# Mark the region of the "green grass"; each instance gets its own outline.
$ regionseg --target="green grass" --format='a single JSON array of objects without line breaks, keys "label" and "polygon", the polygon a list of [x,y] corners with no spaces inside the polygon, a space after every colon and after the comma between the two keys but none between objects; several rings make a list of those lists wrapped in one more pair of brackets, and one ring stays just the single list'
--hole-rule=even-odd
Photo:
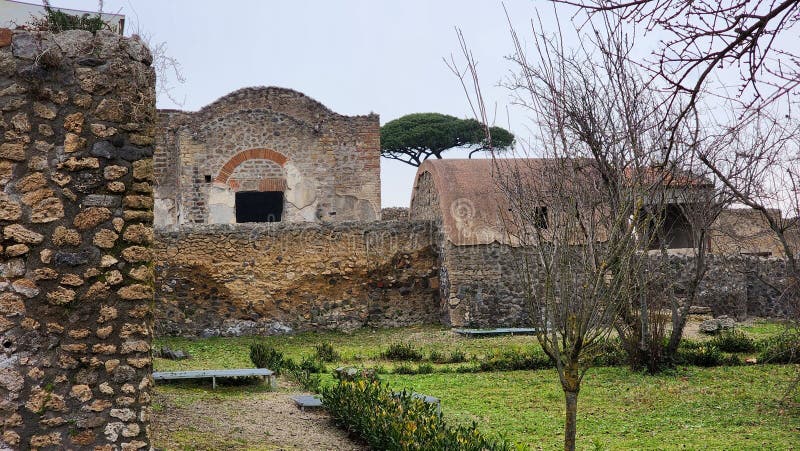
[{"label": "green grass", "polygon": [[[800,400],[797,396],[785,405],[779,402],[792,379],[798,377],[800,367],[795,365],[751,365],[747,366],[710,368],[684,367],[655,377],[632,372],[622,367],[592,368],[584,381],[579,401],[578,449],[799,449],[800,444]],[[463,374],[450,372],[421,375],[382,375],[396,389],[407,388],[442,398],[443,412],[449,421],[464,423],[477,422],[480,430],[538,449],[560,449],[563,438],[563,396],[555,370],[492,372]],[[390,343],[410,343],[421,349],[426,358],[433,349],[443,354],[458,350],[476,359],[500,350],[528,348],[537,344],[531,336],[472,339],[460,337],[441,327],[429,326],[383,330],[360,330],[351,334],[333,333],[309,333],[287,336],[260,338],[296,360],[314,353],[314,346],[327,340],[342,356],[341,361],[328,365],[328,369],[344,364],[364,366],[382,365],[390,369],[395,365],[409,363],[381,361],[380,354]],[[155,370],[252,367],[248,355],[252,338],[169,339],[158,339],[155,345],[187,350],[193,359],[177,362],[155,359]],[[207,396],[209,387],[195,384],[158,386],[178,405],[190,405],[197,396]],[[757,339],[781,333],[785,329],[781,324],[761,322],[744,329]],[[267,388],[246,386],[219,388],[213,396],[245,398]],[[323,383],[333,383],[331,375],[323,375]]]},{"label": "green grass", "polygon": [[[580,449],[595,447],[602,449],[791,449],[800,443],[800,411],[781,407],[777,399],[797,373],[794,367],[765,365],[743,367],[691,368],[656,377],[633,373],[624,368],[599,368],[590,370],[583,384],[579,400],[578,440]],[[442,399],[442,408],[448,418],[461,423],[477,422],[483,430],[536,449],[555,449],[563,446],[563,395],[554,370],[500,373],[440,374],[408,376],[390,375],[383,377],[396,389],[407,387]]]},{"label": "green grass", "polygon": [[786,325],[777,322],[764,320],[756,320],[752,326],[740,326],[739,328],[757,339],[778,335],[782,333],[786,330]]},{"label": "green grass", "polygon": [[[173,349],[181,349],[190,353],[193,358],[181,361],[172,361],[164,359],[155,359],[155,371],[170,371],[200,369],[249,368],[253,366],[249,359],[249,346],[254,340],[265,341],[283,352],[285,356],[299,361],[304,355],[313,355],[317,344],[327,341],[342,355],[338,363],[368,365],[380,360],[380,353],[393,343],[410,343],[422,349],[426,358],[432,350],[442,353],[449,353],[456,350],[464,352],[470,357],[480,358],[491,352],[503,349],[522,349],[538,345],[534,336],[495,337],[480,339],[467,338],[458,336],[442,326],[415,326],[395,329],[361,329],[349,334],[336,332],[306,333],[258,338],[221,338],[217,337],[204,339],[170,338],[157,338],[153,347],[167,346]],[[394,365],[390,362],[382,361],[391,369]]]}]

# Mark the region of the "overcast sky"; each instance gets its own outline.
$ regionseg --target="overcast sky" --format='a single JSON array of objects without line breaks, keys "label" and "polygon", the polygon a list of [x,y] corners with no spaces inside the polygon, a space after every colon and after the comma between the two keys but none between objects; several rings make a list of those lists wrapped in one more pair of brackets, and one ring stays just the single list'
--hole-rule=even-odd
[{"label": "overcast sky", "polygon": [[[438,112],[463,117],[473,117],[458,79],[448,69],[441,58],[460,52],[454,27],[461,27],[478,64],[485,97],[498,111],[496,125],[508,127],[520,138],[528,136],[525,114],[512,109],[510,122],[506,113],[509,92],[497,85],[513,66],[505,59],[512,48],[502,3],[492,0],[282,0],[237,0],[215,1],[191,0],[105,0],[104,11],[127,15],[126,35],[137,33],[149,36],[152,43],[167,42],[169,55],[180,61],[186,82],[174,85],[173,96],[185,102],[178,107],[162,95],[158,107],[196,110],[234,90],[249,86],[281,86],[301,91],[339,113],[349,115],[378,113],[382,124],[406,114],[417,112]],[[382,206],[408,206],[416,168],[394,161],[382,159]],[[537,0],[506,0],[505,4],[522,35],[530,34],[530,23],[535,7],[541,8],[545,24],[552,24],[552,4]],[[98,7],[94,0],[50,0],[54,6],[92,10]],[[562,21],[569,22],[571,11],[564,9],[559,15]]]}]

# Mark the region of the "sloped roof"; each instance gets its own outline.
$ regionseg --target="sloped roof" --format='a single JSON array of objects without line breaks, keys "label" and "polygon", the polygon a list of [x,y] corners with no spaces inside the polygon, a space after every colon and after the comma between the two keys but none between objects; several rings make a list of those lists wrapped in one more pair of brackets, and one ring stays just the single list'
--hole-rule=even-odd
[{"label": "sloped roof", "polygon": [[517,171],[535,178],[538,171],[544,170],[553,160],[541,159],[438,159],[425,161],[418,169],[411,203],[412,207],[411,216],[414,217],[414,198],[419,195],[418,191],[419,179],[424,173],[430,173],[438,199],[442,225],[446,239],[457,245],[475,245],[496,242],[508,244],[508,238],[501,213],[508,210],[506,195],[502,194],[495,175],[499,171],[512,173]]},{"label": "sloped roof", "polygon": [[[502,185],[506,189],[518,187],[546,195],[553,183],[572,184],[578,180],[563,180],[557,176],[564,173],[559,167],[568,161],[575,170],[567,173],[574,174],[583,174],[586,178],[584,182],[599,176],[591,159],[576,159],[562,160],[546,158],[499,158],[495,159],[445,159],[427,160],[418,169],[412,197],[410,217],[419,217],[415,209],[415,198],[424,194],[419,192],[421,177],[426,173],[430,175],[437,198],[443,231],[446,239],[456,245],[468,245],[489,244],[495,242],[515,245],[513,226],[506,215],[510,210],[509,196],[503,193]],[[675,175],[656,175],[661,170],[648,168],[641,178],[649,183],[662,183],[675,188],[680,187],[705,188],[712,182],[685,172],[680,172]],[[524,178],[524,183],[517,183],[507,178]]]}]

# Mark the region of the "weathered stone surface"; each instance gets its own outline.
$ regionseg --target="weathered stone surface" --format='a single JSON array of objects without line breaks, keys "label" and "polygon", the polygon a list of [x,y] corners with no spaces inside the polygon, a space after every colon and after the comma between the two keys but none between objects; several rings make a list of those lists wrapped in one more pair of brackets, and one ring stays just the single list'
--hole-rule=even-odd
[{"label": "weathered stone surface", "polygon": [[57,287],[47,293],[47,298],[49,303],[53,305],[65,305],[70,303],[75,300],[76,293],[73,290],[62,287]]},{"label": "weathered stone surface", "polygon": [[80,233],[73,229],[69,229],[63,226],[59,225],[55,229],[51,238],[53,243],[57,246],[78,246],[81,244],[82,240]]},{"label": "weathered stone surface", "polygon": [[25,193],[33,191],[38,190],[45,187],[47,183],[47,180],[42,172],[36,172],[21,179],[15,183],[15,187],[17,191],[21,193]]},{"label": "weathered stone surface", "polygon": [[28,279],[23,278],[15,280],[12,284],[12,288],[15,292],[20,294],[27,298],[33,298],[37,296],[40,292],[40,290],[37,286],[35,281]]},{"label": "weathered stone surface", "polygon": [[153,208],[153,201],[152,196],[132,195],[128,195],[123,198],[123,205],[125,208],[138,209],[144,209],[148,210]]},{"label": "weathered stone surface", "polygon": [[21,218],[22,212],[21,206],[18,202],[14,201],[11,197],[1,192],[0,193],[0,220],[9,221],[15,221]]},{"label": "weathered stone surface", "polygon": [[6,257],[18,257],[22,255],[26,254],[31,250],[28,246],[24,244],[18,244],[14,245],[10,245],[6,247],[5,252]]},{"label": "weathered stone surface", "polygon": [[87,230],[95,227],[104,222],[108,221],[112,216],[111,212],[108,208],[100,207],[91,207],[83,210],[74,218],[73,225],[79,230]]},{"label": "weathered stone surface", "polygon": [[16,161],[24,161],[25,157],[25,147],[23,143],[5,142],[0,145],[0,158]]},{"label": "weathered stone surface", "polygon": [[82,205],[86,207],[101,207],[114,208],[120,206],[121,202],[120,196],[109,195],[93,194],[94,195],[89,195],[84,198]]},{"label": "weathered stone surface", "polygon": [[97,119],[114,122],[123,122],[126,118],[124,105],[120,101],[113,99],[106,99],[101,100],[94,112],[95,116]]},{"label": "weathered stone surface", "polygon": [[78,171],[88,169],[95,169],[99,168],[99,159],[92,157],[81,158],[71,157],[66,161],[58,165],[59,168],[65,168],[71,171]]},{"label": "weathered stone surface", "polygon": [[39,201],[32,205],[30,218],[32,223],[47,223],[56,221],[64,217],[64,207],[62,201],[55,197],[48,197]]},{"label": "weathered stone surface", "polygon": [[122,255],[125,260],[131,263],[136,263],[140,262],[149,261],[152,255],[150,251],[147,247],[141,246],[133,246],[126,248],[122,251]]},{"label": "weathered stone surface", "polygon": [[101,229],[94,235],[93,243],[97,246],[104,249],[109,249],[113,248],[119,236],[118,234],[108,229]]},{"label": "weathered stone surface", "polygon": [[111,165],[104,168],[104,178],[107,180],[116,180],[124,176],[128,173],[128,168],[124,166],[115,165]]},{"label": "weathered stone surface", "polygon": [[52,35],[55,42],[64,54],[68,57],[74,57],[87,54],[91,52],[93,47],[93,40],[94,36],[91,32],[83,30],[68,30]]},{"label": "weathered stone surface", "polygon": [[0,261],[0,277],[12,278],[13,277],[21,277],[25,275],[26,271],[26,265],[24,260],[20,258],[14,258],[3,261]]},{"label": "weathered stone surface", "polygon": [[81,150],[85,147],[87,140],[76,133],[69,132],[65,135],[64,146],[64,151],[67,153],[71,153],[76,152]]},{"label": "weathered stone surface", "polygon": [[64,129],[68,131],[73,133],[80,134],[83,130],[84,118],[84,114],[81,112],[76,112],[66,116],[64,120]]},{"label": "weathered stone surface", "polygon": [[126,286],[118,290],[117,292],[122,299],[129,300],[144,300],[153,299],[153,289],[149,285],[137,284]]},{"label": "weathered stone surface", "polygon": [[135,180],[153,181],[153,164],[151,159],[147,159],[133,162],[133,175]]},{"label": "weathered stone surface", "polygon": [[94,123],[90,125],[91,132],[96,136],[100,138],[107,138],[112,136],[116,134],[117,130],[116,128],[107,126],[103,124],[98,123]]},{"label": "weathered stone surface", "polygon": [[44,236],[40,234],[30,230],[19,224],[15,224],[4,227],[3,232],[3,237],[7,240],[12,240],[19,243],[34,244],[39,244],[44,240]]},{"label": "weathered stone surface", "polygon": [[10,29],[6,28],[0,28],[0,48],[6,47],[12,44],[12,33]]},{"label": "weathered stone surface", "polygon": [[153,242],[154,235],[153,228],[143,224],[132,224],[126,228],[123,237],[124,240],[130,242],[138,244],[149,244]]},{"label": "weathered stone surface", "polygon": [[65,274],[62,278],[59,283],[62,285],[68,286],[75,287],[83,285],[84,281],[81,277],[75,274]]},{"label": "weathered stone surface", "polygon": [[37,117],[49,120],[55,119],[57,115],[57,108],[55,105],[48,103],[34,102],[33,107],[33,112]]}]

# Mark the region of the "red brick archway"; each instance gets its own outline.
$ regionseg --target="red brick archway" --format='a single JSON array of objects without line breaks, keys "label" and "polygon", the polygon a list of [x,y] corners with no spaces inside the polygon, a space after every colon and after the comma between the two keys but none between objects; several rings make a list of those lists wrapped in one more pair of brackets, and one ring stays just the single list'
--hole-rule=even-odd
[{"label": "red brick archway", "polygon": [[[252,160],[268,160],[276,163],[283,167],[288,158],[280,153],[270,149],[260,148],[255,148],[242,151],[231,157],[220,170],[213,182],[228,185],[234,190],[238,189],[236,181],[230,178],[238,166],[247,161]],[[259,182],[259,189],[262,191],[285,191],[286,183],[285,179],[264,179]]]}]

